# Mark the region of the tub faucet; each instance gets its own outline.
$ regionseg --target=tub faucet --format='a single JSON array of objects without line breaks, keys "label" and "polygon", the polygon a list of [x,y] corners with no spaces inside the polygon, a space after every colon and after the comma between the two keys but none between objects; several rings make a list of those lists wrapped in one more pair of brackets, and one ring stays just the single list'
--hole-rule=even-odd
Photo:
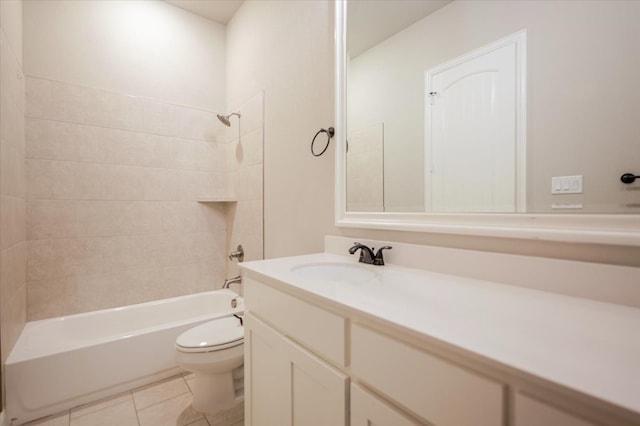
[{"label": "tub faucet", "polygon": [[355,242],[353,246],[349,249],[349,253],[353,255],[356,251],[360,250],[359,262],[367,264],[378,265],[384,265],[383,250],[388,249],[392,249],[392,246],[385,246],[381,248],[374,254],[375,248],[370,248],[367,246],[357,242]]},{"label": "tub faucet", "polygon": [[223,284],[222,289],[229,289],[230,285],[233,284],[240,284],[242,281],[242,277],[239,275],[233,278],[227,279],[226,279]]}]

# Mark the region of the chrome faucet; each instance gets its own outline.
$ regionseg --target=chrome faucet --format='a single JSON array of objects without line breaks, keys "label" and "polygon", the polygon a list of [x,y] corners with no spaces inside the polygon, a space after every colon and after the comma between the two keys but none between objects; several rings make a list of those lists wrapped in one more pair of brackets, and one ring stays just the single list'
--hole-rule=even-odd
[{"label": "chrome faucet", "polygon": [[385,246],[381,248],[374,254],[375,248],[370,248],[367,246],[357,242],[355,242],[353,246],[349,249],[349,253],[353,255],[356,251],[360,250],[359,262],[367,264],[378,265],[384,265],[383,250],[388,249],[392,249],[392,246]]},{"label": "chrome faucet", "polygon": [[230,285],[233,284],[240,284],[242,281],[242,277],[239,275],[233,278],[227,279],[226,279],[223,284],[222,289],[229,289]]}]

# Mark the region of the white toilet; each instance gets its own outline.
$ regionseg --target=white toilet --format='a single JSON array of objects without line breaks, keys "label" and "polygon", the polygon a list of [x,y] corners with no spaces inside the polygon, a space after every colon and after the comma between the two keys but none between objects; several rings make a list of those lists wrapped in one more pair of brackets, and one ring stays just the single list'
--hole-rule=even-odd
[{"label": "white toilet", "polygon": [[212,414],[232,407],[243,396],[243,349],[244,331],[241,321],[238,317],[231,316],[218,319],[202,324],[184,332],[176,340],[176,356],[177,364],[184,369],[193,372],[195,376],[194,380],[193,399],[192,406],[195,410],[203,413]]}]

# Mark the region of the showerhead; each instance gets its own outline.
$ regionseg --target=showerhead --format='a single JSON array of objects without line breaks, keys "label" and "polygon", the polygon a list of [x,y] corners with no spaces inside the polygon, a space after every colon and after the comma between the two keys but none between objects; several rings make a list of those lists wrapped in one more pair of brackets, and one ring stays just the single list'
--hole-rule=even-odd
[{"label": "showerhead", "polygon": [[234,115],[239,118],[242,116],[238,113],[235,112],[227,115],[217,114],[217,118],[219,119],[221,123],[228,127],[232,126],[231,125],[229,118]]}]

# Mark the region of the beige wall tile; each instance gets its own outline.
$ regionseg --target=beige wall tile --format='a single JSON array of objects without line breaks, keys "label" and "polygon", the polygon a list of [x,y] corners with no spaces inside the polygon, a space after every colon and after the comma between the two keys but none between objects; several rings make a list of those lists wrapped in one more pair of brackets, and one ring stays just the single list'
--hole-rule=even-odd
[{"label": "beige wall tile", "polygon": [[67,277],[56,279],[50,279],[39,281],[27,281],[28,320],[32,321],[41,319],[54,317],[77,312],[78,291],[77,286],[76,277]]},{"label": "beige wall tile", "polygon": [[80,238],[78,239],[55,239],[51,241],[51,250],[50,277],[54,279],[80,275],[98,273],[103,270],[103,256],[105,252],[105,240],[98,238]]},{"label": "beige wall tile", "polygon": [[161,232],[161,205],[155,202],[133,201],[80,201],[78,205],[78,237],[116,236],[127,235],[146,235]]},{"label": "beige wall tile", "polygon": [[36,240],[27,242],[26,251],[26,279],[29,281],[39,281],[46,280],[51,278],[52,244],[52,240],[47,239],[45,240]]},{"label": "beige wall tile", "polygon": [[60,160],[73,161],[77,159],[76,138],[75,125],[68,123],[28,118],[26,122],[26,157],[33,159],[55,159]]},{"label": "beige wall tile", "polygon": [[11,350],[14,346],[22,330],[27,319],[26,306],[26,286],[24,285],[19,287],[11,299],[2,301],[2,308],[0,312],[0,324],[2,324],[2,332],[0,344],[2,352],[1,354],[2,362],[5,362]]},{"label": "beige wall tile", "polygon": [[162,289],[163,297],[171,297],[189,294],[196,292],[198,273],[198,269],[197,264],[193,263],[194,264],[184,264],[173,266],[167,266],[163,268],[163,274]]},{"label": "beige wall tile", "polygon": [[176,136],[180,135],[180,107],[173,105],[151,101],[152,100],[142,100],[143,110],[143,118],[141,130],[151,134],[171,136]]},{"label": "beige wall tile", "polygon": [[180,112],[180,117],[181,129],[180,136],[187,139],[200,140],[215,142],[216,126],[221,125],[215,113],[191,108],[181,107]]},{"label": "beige wall tile", "polygon": [[0,252],[0,301],[7,301],[13,298],[19,291],[20,287],[24,287],[26,283],[26,243],[22,242],[10,248]]},{"label": "beige wall tile", "polygon": [[26,196],[26,181],[24,152],[22,152],[9,141],[2,140],[0,143],[0,193],[6,195],[23,198]]},{"label": "beige wall tile", "polygon": [[27,200],[26,217],[27,239],[32,240],[54,238],[74,238],[78,236],[78,219],[77,202],[72,200]]},{"label": "beige wall tile", "polygon": [[0,139],[6,142],[9,142],[11,146],[19,152],[23,152],[24,148],[25,134],[25,120],[24,113],[20,110],[20,106],[18,105],[12,100],[4,92],[0,92]]},{"label": "beige wall tile", "polygon": [[50,93],[51,103],[50,116],[53,120],[76,123],[99,125],[103,125],[104,121],[100,103],[101,91],[96,89],[60,82],[50,81]]},{"label": "beige wall tile", "polygon": [[4,31],[0,35],[0,54],[2,58],[0,65],[0,84],[3,89],[3,95],[9,99],[14,106],[22,113],[24,112],[24,76],[21,67],[19,58],[16,56],[20,53],[15,50],[15,47],[11,46],[5,36]]},{"label": "beige wall tile", "polygon": [[53,161],[51,166],[52,182],[52,198],[57,199],[82,200],[96,200],[101,198],[102,189],[106,176],[106,166],[98,164],[84,163],[64,161]]},{"label": "beige wall tile", "polygon": [[144,266],[143,240],[143,236],[124,236],[120,237],[111,237],[103,239],[102,270],[106,272],[111,271],[122,271],[132,269],[140,268]]},{"label": "beige wall tile", "polygon": [[244,156],[242,164],[248,166],[259,164],[263,163],[263,133],[262,128],[258,128],[250,132],[242,135],[241,142],[244,152]]},{"label": "beige wall tile", "polygon": [[32,199],[48,199],[52,198],[52,162],[48,160],[27,159],[25,163],[26,167],[27,194],[27,198]]},{"label": "beige wall tile", "polygon": [[25,92],[26,110],[25,112],[27,117],[46,119],[50,118],[51,102],[51,96],[50,81],[48,80],[32,77],[26,77],[26,94]]},{"label": "beige wall tile", "polygon": [[200,223],[199,222],[200,216],[197,203],[193,201],[170,201],[168,202],[162,202],[162,228],[164,232],[182,232],[189,233],[197,231],[199,228]]},{"label": "beige wall tile", "polygon": [[149,168],[144,169],[144,200],[160,200],[164,201],[173,200],[179,200],[183,198],[183,193],[180,181],[180,172],[175,170]]},{"label": "beige wall tile", "polygon": [[164,297],[162,287],[162,283],[163,277],[162,268],[144,268],[140,269],[134,269],[122,271],[118,274],[121,283],[126,283],[126,300],[123,304],[139,303],[148,301],[161,299]]},{"label": "beige wall tile", "polygon": [[218,237],[224,236],[226,234],[227,226],[226,218],[227,212],[227,206],[223,203],[197,203],[195,205],[199,216],[197,220],[198,224],[198,231],[213,233]]},{"label": "beige wall tile", "polygon": [[121,278],[122,274],[118,271],[87,275],[78,275],[76,279],[77,281],[77,312],[85,312],[99,309],[103,309],[126,305],[128,302],[128,294],[130,290],[130,283],[123,282]]},{"label": "beige wall tile", "polygon": [[218,170],[224,170],[224,151],[220,149],[217,143],[204,141],[193,141],[195,157],[195,163],[194,165],[196,170],[212,172]]},{"label": "beige wall tile", "polygon": [[13,246],[25,240],[25,199],[1,195],[0,198],[0,250],[4,250]]},{"label": "beige wall tile", "polygon": [[139,167],[127,166],[113,166],[109,165],[103,167],[103,174],[101,177],[101,194],[100,198],[107,200],[142,200],[144,197],[144,169]]},{"label": "beige wall tile", "polygon": [[264,92],[261,91],[245,102],[240,108],[242,112],[242,121],[241,130],[243,135],[263,127],[264,107]]},{"label": "beige wall tile", "polygon": [[143,130],[144,104],[142,98],[109,92],[102,92],[100,99],[100,103],[103,115],[104,125],[111,128],[129,130]]}]

